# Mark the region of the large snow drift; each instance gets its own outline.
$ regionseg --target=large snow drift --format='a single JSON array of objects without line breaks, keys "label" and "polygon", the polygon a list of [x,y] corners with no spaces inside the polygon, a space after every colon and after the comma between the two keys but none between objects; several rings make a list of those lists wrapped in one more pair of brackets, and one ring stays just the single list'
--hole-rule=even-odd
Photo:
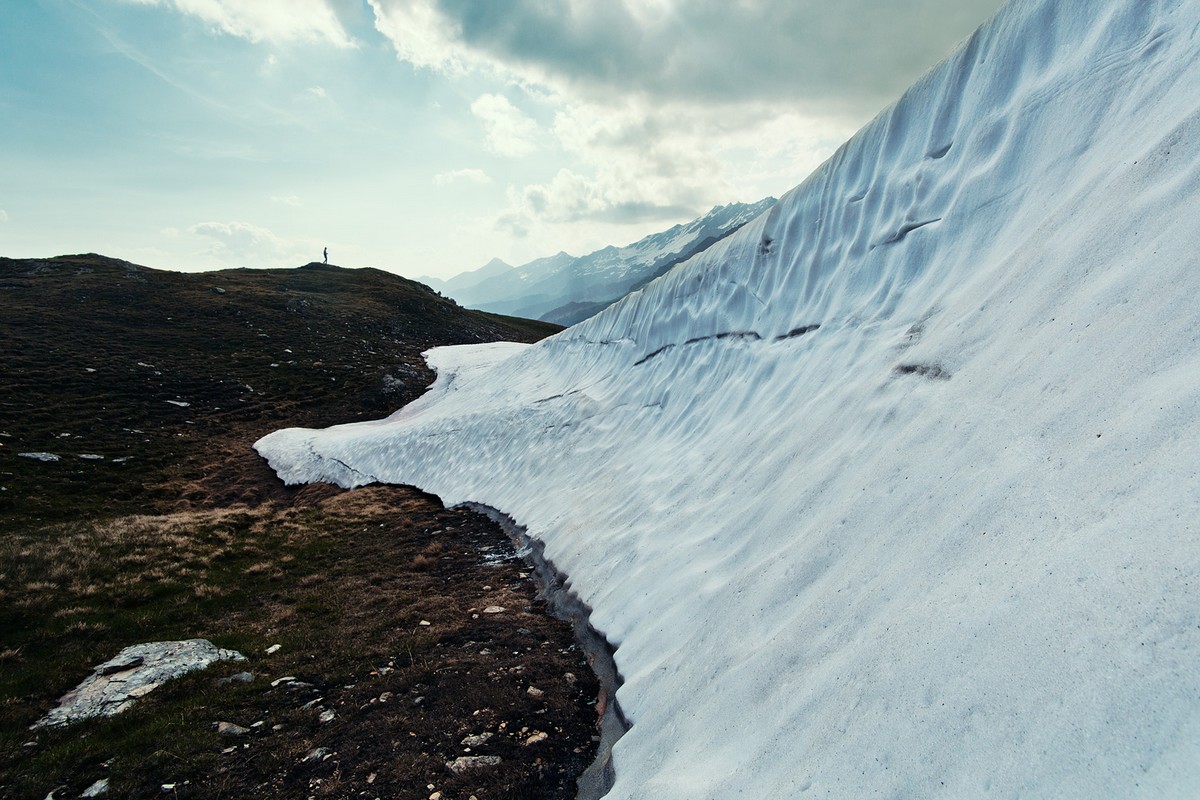
[{"label": "large snow drift", "polygon": [[1200,3],[1162,0],[1032,1],[1012,3],[761,219],[603,314],[534,347],[447,348],[429,354],[440,378],[427,396],[382,422],[272,433],[256,445],[286,481],[412,482],[454,503],[473,500],[506,511],[541,539],[614,644],[626,682],[617,697],[634,726],[615,748],[616,798],[975,797],[1195,797],[1200,788],[1200,37]]}]

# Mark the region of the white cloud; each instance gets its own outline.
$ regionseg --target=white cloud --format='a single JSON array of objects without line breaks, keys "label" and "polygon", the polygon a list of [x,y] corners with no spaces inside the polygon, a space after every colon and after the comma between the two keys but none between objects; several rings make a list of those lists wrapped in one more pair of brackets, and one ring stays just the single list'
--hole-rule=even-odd
[{"label": "white cloud", "polygon": [[162,6],[199,18],[214,30],[254,42],[323,42],[339,47],[352,47],[356,44],[346,31],[328,0],[215,0],[125,0],[136,4]]},{"label": "white cloud", "polygon": [[584,102],[567,104],[556,114],[552,132],[560,147],[573,158],[576,168],[560,170],[550,181],[508,190],[508,206],[494,221],[496,227],[513,235],[526,235],[545,225],[567,225],[577,223],[627,224],[684,220],[730,200],[755,201],[795,186],[853,132],[852,124],[812,118],[764,105],[746,106],[734,121],[721,109],[714,110],[679,102],[656,106],[633,99],[620,109]]},{"label": "white cloud", "polygon": [[320,99],[328,99],[328,93],[322,86],[316,85],[308,88],[307,92]]},{"label": "white cloud", "polygon": [[0,223],[4,223],[9,220],[9,216],[4,209],[0,209]]},{"label": "white cloud", "polygon": [[194,225],[188,229],[189,233],[211,240],[212,245],[205,253],[223,262],[238,262],[250,266],[268,266],[304,258],[304,254],[310,251],[315,255],[320,249],[310,245],[286,241],[269,230],[249,223],[235,221],[227,223],[207,222]]},{"label": "white cloud", "polygon": [[271,202],[292,207],[299,207],[303,206],[303,202],[300,197],[293,195],[272,195],[270,198]]},{"label": "white cloud", "polygon": [[481,169],[473,168],[466,168],[440,173],[434,176],[433,183],[438,186],[443,186],[462,181],[480,184],[489,184],[493,181],[490,176]]},{"label": "white cloud", "polygon": [[[857,0],[836,8],[810,0],[746,0],[733,4],[706,0],[573,0],[569,3],[515,0],[501,4],[453,0],[369,0],[379,31],[389,39],[401,60],[455,77],[469,72],[506,83],[505,94],[483,94],[470,107],[484,125],[488,149],[504,156],[526,156],[537,150],[566,152],[563,168],[551,180],[511,188],[508,205],[493,222],[516,236],[546,225],[647,222],[702,212],[713,204],[779,194],[799,182],[877,109],[997,6],[1001,0],[964,0],[947,8],[946,0],[915,0],[903,9]],[[552,126],[545,130],[512,102],[523,89],[529,101],[555,114]]]},{"label": "white cloud", "polygon": [[390,40],[402,61],[452,74],[475,69],[598,99],[642,95],[664,99],[687,99],[738,104],[747,99],[840,106],[860,113],[877,109],[903,89],[1002,4],[1002,0],[907,0],[903,3],[881,3],[876,0],[744,0],[738,3],[709,0],[594,0],[510,0],[500,3],[471,0],[369,0],[376,17],[376,28]]},{"label": "white cloud", "polygon": [[540,131],[536,122],[511,103],[505,96],[497,94],[486,94],[477,98],[471,105],[471,111],[483,124],[488,148],[497,154],[508,157],[521,157],[535,152],[538,147],[537,142],[540,137]]},{"label": "white cloud", "polygon": [[430,68],[453,74],[461,74],[469,69],[483,66],[488,60],[461,46],[462,31],[452,19],[444,15],[433,0],[406,0],[400,3],[389,0],[367,0],[375,14],[377,30],[392,42],[399,58],[421,68]]}]

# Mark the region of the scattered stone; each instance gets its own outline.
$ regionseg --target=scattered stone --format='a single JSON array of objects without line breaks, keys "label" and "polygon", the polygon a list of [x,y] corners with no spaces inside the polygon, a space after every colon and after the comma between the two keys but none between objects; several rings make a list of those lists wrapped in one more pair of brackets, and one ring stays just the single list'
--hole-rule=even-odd
[{"label": "scattered stone", "polygon": [[563,675],[565,680],[569,685],[573,686],[577,683],[577,678],[572,672],[568,672]]},{"label": "scattered stone", "polygon": [[491,732],[485,732],[475,735],[470,735],[464,738],[461,743],[462,745],[470,747],[477,747],[487,742],[494,734]]},{"label": "scattered stone", "polygon": [[267,648],[264,652],[268,655],[271,655],[280,650],[282,646],[280,644],[276,643]]},{"label": "scattered stone", "polygon": [[544,691],[533,686],[529,686],[527,690],[527,694],[531,697],[535,698],[539,698],[543,697],[545,693]]},{"label": "scattered stone", "polygon": [[317,697],[303,704],[301,707],[302,710],[306,710],[310,709],[314,707],[319,703],[323,701],[324,697]]},{"label": "scattered stone", "polygon": [[496,605],[492,605],[487,607],[483,611],[483,613],[488,614],[495,614],[502,613],[507,610],[504,607]]},{"label": "scattered stone", "polygon": [[107,794],[109,786],[108,779],[103,778],[96,781],[87,788],[80,796],[82,798],[93,798],[100,797]]},{"label": "scattered stone", "polygon": [[331,722],[335,719],[336,715],[333,710],[326,710],[320,714],[318,719],[320,723],[325,724]]},{"label": "scattered stone", "polygon": [[278,686],[283,683],[291,683],[296,681],[295,676],[284,676],[271,681],[271,687],[274,688]]},{"label": "scattered stone", "polygon": [[226,290],[221,287],[213,286],[215,287],[211,287],[213,292],[216,294],[225,294]]},{"label": "scattered stone", "polygon": [[546,732],[536,731],[524,741],[524,745],[527,746],[533,745],[546,740],[550,737]]},{"label": "scattered stone", "polygon": [[332,754],[328,748],[322,747],[317,747],[312,750],[302,759],[302,763],[318,761],[323,760]]},{"label": "scattered stone", "polygon": [[129,708],[135,698],[143,696],[166,681],[206,667],[218,660],[244,660],[243,656],[235,651],[215,647],[210,641],[202,639],[146,643],[125,648],[116,657],[95,667],[92,674],[59,700],[59,704],[30,728],[65,725],[83,719],[101,716],[112,716]]},{"label": "scattered stone", "polygon": [[384,691],[378,698],[378,702],[385,703],[395,695],[389,691]]},{"label": "scattered stone", "polygon": [[175,400],[166,400],[167,403],[183,408],[189,407],[190,403],[185,401]]},{"label": "scattered stone", "polygon": [[501,762],[501,758],[497,756],[461,756],[451,762],[447,762],[446,766],[449,771],[456,775],[460,775],[484,768],[498,766]]},{"label": "scattered stone", "polygon": [[45,462],[57,462],[61,460],[61,457],[55,454],[46,452],[27,452],[18,454],[17,456]]},{"label": "scattered stone", "polygon": [[228,685],[232,683],[249,683],[253,681],[255,676],[251,672],[244,671],[233,675],[220,678],[217,682],[218,685]]},{"label": "scattered stone", "polygon": [[251,729],[232,723],[223,721],[216,724],[216,729],[219,734],[226,735],[240,736],[249,733]]},{"label": "scattered stone", "polygon": [[86,460],[105,460],[103,455],[88,453],[84,453],[82,454],[78,454],[78,458]]},{"label": "scattered stone", "polygon": [[442,800],[443,795],[440,791],[436,791],[429,795],[429,800]]},{"label": "scattered stone", "polygon": [[234,752],[238,749],[236,746],[231,746],[221,750],[222,754],[230,754]]},{"label": "scattered stone", "polygon": [[419,623],[420,626],[426,627],[431,626],[431,622],[427,620],[421,620]]}]

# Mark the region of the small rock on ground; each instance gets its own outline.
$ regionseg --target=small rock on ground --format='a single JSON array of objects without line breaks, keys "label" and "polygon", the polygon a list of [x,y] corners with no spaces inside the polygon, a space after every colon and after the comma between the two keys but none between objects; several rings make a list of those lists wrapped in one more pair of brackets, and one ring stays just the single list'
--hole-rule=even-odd
[{"label": "small rock on ground", "polygon": [[448,770],[456,775],[461,775],[476,770],[499,765],[501,761],[500,757],[496,756],[464,756],[456,758],[453,762],[447,762],[446,766]]}]

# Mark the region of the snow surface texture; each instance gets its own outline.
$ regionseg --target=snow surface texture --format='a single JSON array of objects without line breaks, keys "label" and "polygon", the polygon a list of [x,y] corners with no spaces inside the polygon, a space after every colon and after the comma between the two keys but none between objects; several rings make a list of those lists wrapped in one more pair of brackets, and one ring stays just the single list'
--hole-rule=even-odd
[{"label": "snow surface texture", "polygon": [[614,749],[615,798],[882,797],[1194,798],[1200,782],[1200,220],[1200,2],[1031,0],[1011,3],[764,217],[600,315],[532,348],[443,348],[428,355],[440,378],[427,396],[380,423],[275,432],[256,445],[286,481],[411,482],[452,502],[477,501],[505,511],[539,537],[613,643],[626,682],[617,696],[633,727]]}]

